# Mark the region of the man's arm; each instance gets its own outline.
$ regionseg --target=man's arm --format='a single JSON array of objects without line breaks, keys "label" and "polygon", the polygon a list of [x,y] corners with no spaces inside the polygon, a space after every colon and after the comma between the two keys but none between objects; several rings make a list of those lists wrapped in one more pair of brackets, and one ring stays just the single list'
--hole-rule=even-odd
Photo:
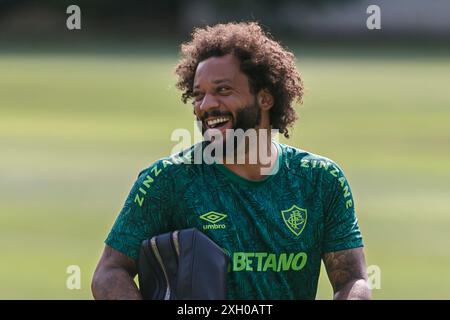
[{"label": "man's arm", "polygon": [[109,246],[106,245],[101,258],[94,273],[91,288],[93,295],[95,299],[110,299],[117,300],[136,299],[136,300],[143,299],[134,281],[134,278],[137,273],[137,268],[134,260]]},{"label": "man's arm", "polygon": [[368,280],[363,249],[364,248],[351,249],[326,253],[322,256],[328,275],[330,281],[333,288],[335,300],[342,300],[357,299],[366,300],[371,299],[371,291],[368,285],[367,279]]}]

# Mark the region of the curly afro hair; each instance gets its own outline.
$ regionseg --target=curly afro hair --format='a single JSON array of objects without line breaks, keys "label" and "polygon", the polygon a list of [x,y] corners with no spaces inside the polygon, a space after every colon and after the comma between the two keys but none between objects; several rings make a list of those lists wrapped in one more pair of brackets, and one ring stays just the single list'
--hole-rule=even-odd
[{"label": "curly afro hair", "polygon": [[277,129],[287,138],[289,138],[288,128],[298,119],[293,106],[296,101],[301,104],[304,91],[304,86],[302,78],[296,68],[294,55],[271,38],[270,34],[264,32],[259,24],[254,22],[218,24],[194,29],[191,41],[181,44],[181,58],[174,72],[178,75],[177,88],[183,91],[182,100],[185,103],[192,98],[194,78],[197,67],[200,62],[212,56],[222,56],[231,53],[241,61],[240,70],[248,76],[252,94],[256,94],[262,89],[267,89],[274,96],[274,104],[270,111],[270,120],[272,128]]}]

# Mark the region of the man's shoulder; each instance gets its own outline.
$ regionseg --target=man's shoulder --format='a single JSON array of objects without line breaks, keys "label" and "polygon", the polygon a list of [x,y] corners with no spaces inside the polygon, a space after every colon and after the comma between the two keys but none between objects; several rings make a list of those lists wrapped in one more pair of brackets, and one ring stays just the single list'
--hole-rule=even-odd
[{"label": "man's shoulder", "polygon": [[294,165],[298,165],[303,168],[310,168],[325,167],[328,165],[338,165],[333,160],[329,158],[300,148],[285,144],[279,143],[285,159],[289,164]]},{"label": "man's shoulder", "polygon": [[297,175],[308,177],[312,179],[317,178],[324,178],[327,180],[332,180],[342,175],[340,166],[333,160],[327,157],[308,151],[292,146],[279,143],[282,150],[285,164],[289,171],[290,171]]},{"label": "man's shoulder", "polygon": [[151,164],[145,168],[139,173],[139,177],[148,176],[156,178],[160,176],[169,177],[173,177],[180,178],[180,176],[193,174],[195,159],[194,155],[196,150],[202,145],[200,144],[195,144],[186,149],[158,159]]}]

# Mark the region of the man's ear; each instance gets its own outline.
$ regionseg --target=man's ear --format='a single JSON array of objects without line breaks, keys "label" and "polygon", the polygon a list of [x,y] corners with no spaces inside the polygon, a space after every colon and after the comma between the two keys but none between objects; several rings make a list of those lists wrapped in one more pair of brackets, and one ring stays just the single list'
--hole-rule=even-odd
[{"label": "man's ear", "polygon": [[274,99],[272,95],[268,89],[261,89],[257,95],[257,101],[259,105],[262,110],[268,110],[272,107],[274,103]]}]

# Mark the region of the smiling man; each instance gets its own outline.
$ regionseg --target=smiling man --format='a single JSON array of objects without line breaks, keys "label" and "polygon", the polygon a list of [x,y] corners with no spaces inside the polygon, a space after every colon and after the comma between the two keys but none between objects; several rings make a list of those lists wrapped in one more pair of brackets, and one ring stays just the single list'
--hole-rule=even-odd
[{"label": "smiling man", "polygon": [[[351,189],[341,169],[330,159],[290,146],[275,142],[267,131],[275,129],[289,138],[288,128],[297,120],[293,103],[302,101],[303,83],[295,65],[294,56],[268,35],[255,23],[228,23],[195,30],[191,41],[182,46],[182,57],[176,69],[183,102],[192,101],[194,113],[206,137],[210,131],[213,139],[194,145],[185,152],[158,160],[140,173],[106,241],[105,249],[94,275],[92,289],[95,299],[140,299],[141,295],[133,280],[137,272],[136,263],[141,242],[153,236],[170,231],[194,227],[202,231],[230,255],[230,268],[227,279],[227,294],[229,299],[315,299],[321,262],[325,264],[336,299],[368,299],[372,296],[368,286],[362,239],[355,213]],[[211,164],[193,162],[195,150],[210,146],[213,142],[222,146],[225,154],[215,156],[215,161]],[[239,130],[246,133],[255,133],[256,140],[237,138],[234,133]],[[237,163],[235,155],[243,155],[245,161]],[[223,147],[236,140],[233,148]]]}]

